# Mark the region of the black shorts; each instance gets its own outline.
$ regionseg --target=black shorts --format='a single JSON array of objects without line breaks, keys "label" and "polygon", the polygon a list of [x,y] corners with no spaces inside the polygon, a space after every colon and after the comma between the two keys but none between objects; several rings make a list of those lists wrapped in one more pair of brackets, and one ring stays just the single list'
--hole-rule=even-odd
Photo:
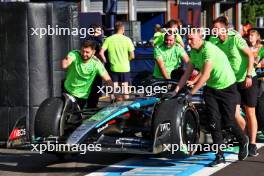
[{"label": "black shorts", "polygon": [[110,75],[113,82],[130,82],[130,72],[110,72]]},{"label": "black shorts", "polygon": [[258,93],[258,81],[256,76],[252,78],[252,86],[250,88],[246,89],[244,87],[244,82],[237,83],[237,87],[238,91],[240,94],[238,97],[237,103],[240,104],[250,107],[256,107],[257,103]]}]

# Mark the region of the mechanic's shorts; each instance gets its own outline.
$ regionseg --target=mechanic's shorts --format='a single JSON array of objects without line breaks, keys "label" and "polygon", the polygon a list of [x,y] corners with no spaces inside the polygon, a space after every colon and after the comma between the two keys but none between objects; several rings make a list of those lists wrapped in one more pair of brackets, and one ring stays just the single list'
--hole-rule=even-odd
[{"label": "mechanic's shorts", "polygon": [[258,93],[258,81],[256,76],[252,78],[252,86],[250,88],[246,89],[244,86],[244,82],[241,82],[237,83],[237,87],[238,91],[240,94],[240,96],[238,96],[237,103],[240,104],[250,107],[256,107],[257,103]]},{"label": "mechanic's shorts", "polygon": [[113,82],[130,82],[130,72],[112,72],[111,70],[110,75]]}]

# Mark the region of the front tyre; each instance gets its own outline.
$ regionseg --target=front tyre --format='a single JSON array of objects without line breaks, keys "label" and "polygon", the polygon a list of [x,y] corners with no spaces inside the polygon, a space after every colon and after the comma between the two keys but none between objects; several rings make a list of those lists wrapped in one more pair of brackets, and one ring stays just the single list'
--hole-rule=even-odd
[{"label": "front tyre", "polygon": [[179,103],[177,99],[172,99],[163,102],[158,106],[156,110],[154,115],[153,126],[153,132],[154,142],[153,149],[154,153],[159,153],[164,152],[170,155],[185,156],[194,153],[196,151],[191,151],[187,146],[191,144],[196,144],[199,139],[199,118],[198,114],[196,110],[193,106],[189,104]]},{"label": "front tyre", "polygon": [[42,102],[37,112],[35,119],[35,136],[38,137],[58,136],[60,135],[60,120],[62,113],[64,105],[62,98],[52,97],[51,98],[47,98],[44,102]]}]

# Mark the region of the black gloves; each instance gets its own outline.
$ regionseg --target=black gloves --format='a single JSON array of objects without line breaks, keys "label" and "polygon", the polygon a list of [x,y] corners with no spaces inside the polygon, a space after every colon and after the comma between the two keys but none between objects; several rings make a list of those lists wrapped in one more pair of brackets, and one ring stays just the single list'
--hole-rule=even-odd
[{"label": "black gloves", "polygon": [[170,91],[162,96],[161,99],[165,100],[166,99],[172,99],[176,97],[177,95],[178,102],[181,103],[186,103],[191,102],[192,98],[192,95],[190,90],[188,88],[185,93],[179,93],[179,94],[175,91]]},{"label": "black gloves", "polygon": [[170,91],[168,92],[162,96],[162,99],[170,99],[174,98],[177,94],[176,91]]},{"label": "black gloves", "polygon": [[179,103],[186,103],[191,102],[192,98],[192,95],[190,90],[187,90],[185,96],[180,97],[179,99]]}]

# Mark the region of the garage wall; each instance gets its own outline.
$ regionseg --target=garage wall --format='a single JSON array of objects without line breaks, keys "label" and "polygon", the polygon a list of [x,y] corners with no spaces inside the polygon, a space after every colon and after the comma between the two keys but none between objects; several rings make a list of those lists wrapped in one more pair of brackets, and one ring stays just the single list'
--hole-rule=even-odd
[{"label": "garage wall", "polygon": [[35,115],[39,105],[46,98],[52,96],[60,96],[61,88],[61,81],[65,74],[60,66],[60,62],[65,56],[69,50],[79,48],[79,37],[70,35],[65,36],[61,35],[44,36],[40,37],[32,34],[31,28],[44,28],[48,25],[55,27],[57,25],[61,27],[78,27],[78,9],[75,3],[60,2],[46,3],[12,3],[0,3],[0,80],[0,132],[0,141],[5,143],[17,119],[26,116],[27,120],[27,127],[33,135],[33,124]]}]

